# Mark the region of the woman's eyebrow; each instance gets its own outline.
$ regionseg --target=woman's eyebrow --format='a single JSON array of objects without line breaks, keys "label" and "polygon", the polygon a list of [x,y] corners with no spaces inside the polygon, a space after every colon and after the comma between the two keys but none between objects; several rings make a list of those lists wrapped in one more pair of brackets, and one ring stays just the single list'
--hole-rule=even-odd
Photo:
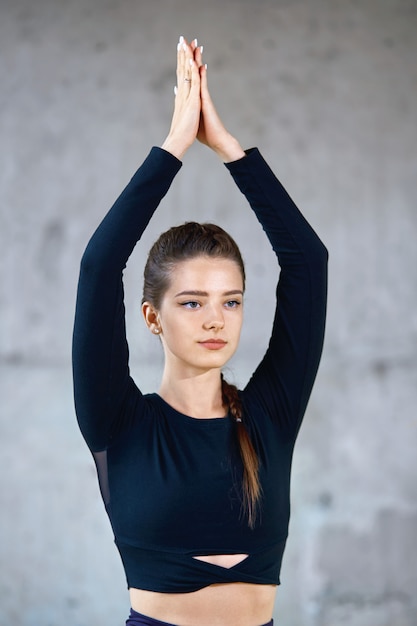
[{"label": "woman's eyebrow", "polygon": [[[184,296],[193,296],[208,297],[209,293],[205,291],[195,290],[186,290],[175,294],[174,298],[175,297]],[[236,290],[230,290],[223,293],[221,294],[224,296],[239,295],[243,296],[243,291],[238,289]]]}]

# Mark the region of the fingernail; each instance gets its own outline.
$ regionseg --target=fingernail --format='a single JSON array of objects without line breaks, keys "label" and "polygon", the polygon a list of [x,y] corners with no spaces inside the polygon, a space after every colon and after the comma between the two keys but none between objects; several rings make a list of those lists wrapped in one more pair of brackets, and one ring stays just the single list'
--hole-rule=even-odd
[{"label": "fingernail", "polygon": [[196,37],[194,40],[194,44],[196,48],[198,46],[198,42]]},{"label": "fingernail", "polygon": [[179,42],[181,45],[184,41],[184,37],[181,35],[179,38]]},{"label": "fingernail", "polygon": [[177,86],[174,86],[174,93],[176,97],[177,94]]},{"label": "fingernail", "polygon": [[204,46],[202,45],[201,44],[200,49],[201,55],[203,52],[203,50]]},{"label": "fingernail", "polygon": [[181,48],[181,43],[178,43],[177,46],[177,50],[178,52]]},{"label": "fingernail", "polygon": [[187,47],[185,43],[182,43],[183,50],[186,51],[187,49]]},{"label": "fingernail", "polygon": [[206,71],[208,66],[207,65],[207,62],[204,66],[204,67]]},{"label": "fingernail", "polygon": [[194,65],[193,64],[193,59],[191,58],[190,57],[189,62],[190,66]]}]

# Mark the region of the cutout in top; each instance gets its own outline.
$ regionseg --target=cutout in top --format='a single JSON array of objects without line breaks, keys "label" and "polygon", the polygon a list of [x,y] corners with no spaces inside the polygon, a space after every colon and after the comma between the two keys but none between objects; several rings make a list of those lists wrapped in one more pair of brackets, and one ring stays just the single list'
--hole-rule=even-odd
[{"label": "cutout in top", "polygon": [[198,560],[212,564],[221,567],[228,569],[231,568],[245,560],[250,555],[246,554],[225,554],[221,555],[205,555],[193,556],[193,558]]}]

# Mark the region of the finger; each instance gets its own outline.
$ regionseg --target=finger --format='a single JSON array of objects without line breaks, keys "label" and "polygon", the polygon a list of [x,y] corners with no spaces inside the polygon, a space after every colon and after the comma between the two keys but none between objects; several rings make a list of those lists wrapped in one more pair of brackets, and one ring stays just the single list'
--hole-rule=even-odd
[{"label": "finger", "polygon": [[177,73],[176,71],[178,87],[184,82],[184,79],[189,78],[189,69],[188,60],[192,55],[191,49],[186,40],[183,36],[181,36],[177,45]]},{"label": "finger", "polygon": [[183,45],[184,55],[183,59],[184,65],[184,78],[188,83],[191,78],[191,69],[190,64],[194,57],[194,53],[191,46],[184,39]]},{"label": "finger", "polygon": [[194,58],[196,62],[198,67],[201,67],[203,63],[202,60],[203,47],[202,45],[198,47],[197,47],[194,52]]},{"label": "finger", "polygon": [[201,83],[201,92],[202,98],[208,100],[210,99],[210,95],[208,90],[207,71],[207,64],[202,64],[199,68],[200,79]]},{"label": "finger", "polygon": [[183,75],[183,68],[184,46],[184,37],[180,35],[179,40],[177,46],[177,67],[176,69],[177,81],[179,84],[181,80]]},{"label": "finger", "polygon": [[185,41],[183,36],[181,35],[179,38],[179,40],[177,46],[177,51],[179,52],[183,49],[182,45],[184,42]]},{"label": "finger", "polygon": [[199,68],[196,63],[194,59],[190,59],[190,69],[191,75],[190,73],[191,81],[190,86],[193,91],[197,91],[199,94],[200,88],[200,75]]},{"label": "finger", "polygon": [[183,79],[189,78],[189,60],[193,54],[191,48],[186,39],[182,36],[180,36],[179,41],[177,45],[177,81],[179,86],[185,80]]},{"label": "finger", "polygon": [[190,45],[191,49],[193,52],[194,53],[198,46],[198,41],[196,37],[191,43]]}]

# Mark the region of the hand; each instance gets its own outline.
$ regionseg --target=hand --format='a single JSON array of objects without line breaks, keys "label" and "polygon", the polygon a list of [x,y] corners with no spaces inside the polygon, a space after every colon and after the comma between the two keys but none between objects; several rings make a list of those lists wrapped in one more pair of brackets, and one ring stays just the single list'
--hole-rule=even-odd
[{"label": "hand", "polygon": [[194,53],[197,46],[196,39],[191,45],[181,36],[177,49],[177,86],[175,90],[175,102],[170,131],[162,147],[181,160],[186,151],[192,144],[196,137],[200,120],[201,103],[200,96],[200,74],[194,58]]},{"label": "hand", "polygon": [[237,140],[227,131],[216,110],[212,100],[208,89],[207,76],[207,66],[202,63],[202,47],[195,47],[194,54],[195,61],[199,69],[200,77],[201,113],[197,136],[199,141],[214,150],[219,157],[225,162],[230,162],[236,160],[245,156],[245,153]]}]

